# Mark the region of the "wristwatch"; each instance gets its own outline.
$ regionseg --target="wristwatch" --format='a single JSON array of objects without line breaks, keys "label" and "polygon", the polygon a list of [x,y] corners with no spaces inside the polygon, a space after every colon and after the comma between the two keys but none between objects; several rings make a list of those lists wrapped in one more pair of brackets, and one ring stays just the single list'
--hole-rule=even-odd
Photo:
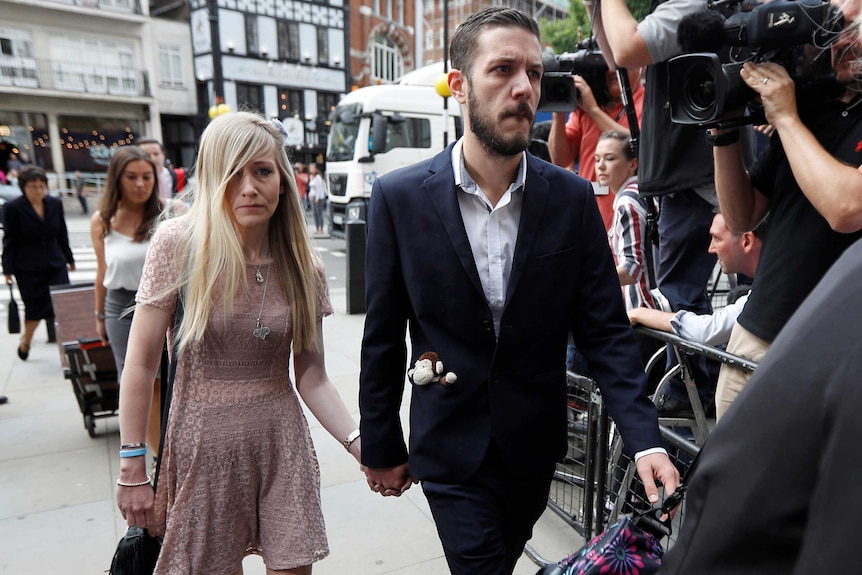
[{"label": "wristwatch", "polygon": [[342,443],[345,449],[348,450],[352,444],[356,439],[360,437],[360,429],[356,429],[348,435],[343,441]]},{"label": "wristwatch", "polygon": [[714,147],[724,147],[738,142],[740,136],[739,129],[734,129],[725,133],[714,134],[707,130],[705,136],[707,143]]}]

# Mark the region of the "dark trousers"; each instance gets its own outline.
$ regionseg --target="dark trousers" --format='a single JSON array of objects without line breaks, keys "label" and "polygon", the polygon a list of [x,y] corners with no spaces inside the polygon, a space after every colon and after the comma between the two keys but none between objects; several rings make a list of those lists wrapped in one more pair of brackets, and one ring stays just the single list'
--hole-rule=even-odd
[{"label": "dark trousers", "polygon": [[504,466],[493,440],[484,461],[474,476],[460,485],[423,481],[422,486],[430,506],[452,575],[503,575],[512,573],[516,563],[532,533],[533,526],[545,510],[554,468],[539,471],[527,477],[516,477]]},{"label": "dark trousers", "polygon": [[[660,290],[668,300],[673,311],[686,310],[701,314],[712,313],[711,303],[707,295],[707,286],[716,263],[716,255],[708,253],[710,238],[709,230],[714,216],[714,207],[691,190],[662,197],[658,225],[660,240],[657,280]],[[693,375],[701,396],[712,396],[718,371],[718,365],[698,354],[690,358]],[[679,378],[674,378],[666,390],[673,396],[684,401],[688,398],[684,385]],[[668,369],[677,364],[675,356],[669,346],[668,351]]]}]

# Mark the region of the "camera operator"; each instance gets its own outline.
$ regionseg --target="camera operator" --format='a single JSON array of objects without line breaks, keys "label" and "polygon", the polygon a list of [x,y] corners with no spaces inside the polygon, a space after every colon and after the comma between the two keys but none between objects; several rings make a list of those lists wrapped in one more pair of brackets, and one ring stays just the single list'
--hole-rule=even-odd
[{"label": "camera operator", "polygon": [[[715,255],[708,252],[710,239],[709,230],[717,204],[710,150],[703,137],[703,130],[696,127],[672,124],[667,105],[667,60],[682,53],[677,42],[677,27],[681,17],[707,9],[707,0],[667,0],[661,4],[655,0],[650,14],[638,24],[623,0],[584,0],[602,51],[611,67],[619,66],[630,68],[646,66],[645,114],[641,131],[639,179],[641,194],[661,196],[658,226],[660,241],[657,274],[658,286],[670,303],[673,311],[686,310],[701,314],[712,313],[712,308],[705,289],[716,263]],[[661,416],[684,416],[693,414],[684,386],[676,377],[656,403]],[[692,362],[693,374],[701,397],[707,402],[712,396],[712,388],[717,366],[698,355]],[[669,353],[669,368],[674,362],[674,353]]]},{"label": "camera operator", "polygon": [[[605,75],[610,101],[603,105],[599,105],[587,81],[580,75],[572,75],[574,86],[578,90],[577,108],[569,114],[568,122],[565,112],[553,112],[551,128],[548,142],[552,163],[569,169],[577,162],[579,175],[592,182],[596,180],[594,156],[599,137],[602,133],[610,131],[628,132],[628,119],[622,103],[621,92],[615,71],[609,69]],[[634,106],[639,121],[643,111],[644,89],[641,81],[641,68],[635,68],[628,72]],[[614,198],[611,192],[595,196],[606,230],[610,228],[614,213],[613,206]]]},{"label": "camera operator", "polygon": [[[831,46],[832,66],[839,84],[838,97],[823,96],[799,109],[794,82],[782,66],[773,62],[760,64],[746,63],[740,73],[746,84],[760,96],[768,123],[776,129],[770,145],[749,172],[745,170],[734,130],[712,130],[717,188],[722,211],[730,228],[737,231],[752,229],[770,211],[771,228],[764,244],[760,265],[751,296],[733,329],[727,351],[756,361],[760,360],[786,322],[842,252],[862,234],[862,105],[862,41],[854,24],[860,13],[860,0],[847,0],[837,4],[844,12],[845,28]],[[716,394],[717,414],[720,418],[748,380],[743,372],[723,365]]]}]

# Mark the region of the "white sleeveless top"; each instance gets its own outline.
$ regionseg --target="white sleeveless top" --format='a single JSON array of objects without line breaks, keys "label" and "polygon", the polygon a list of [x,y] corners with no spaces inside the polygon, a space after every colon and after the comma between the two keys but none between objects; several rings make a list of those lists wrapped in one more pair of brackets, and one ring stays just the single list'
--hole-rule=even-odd
[{"label": "white sleeveless top", "polygon": [[104,239],[105,258],[107,267],[103,283],[107,289],[123,289],[131,291],[137,291],[140,281],[148,248],[150,243],[149,239],[141,242],[136,242],[131,238],[119,233],[112,229]]}]

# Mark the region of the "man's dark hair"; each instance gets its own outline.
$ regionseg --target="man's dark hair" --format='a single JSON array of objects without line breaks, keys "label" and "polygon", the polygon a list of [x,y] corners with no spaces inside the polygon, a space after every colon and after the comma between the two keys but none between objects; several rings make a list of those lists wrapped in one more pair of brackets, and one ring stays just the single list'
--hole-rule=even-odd
[{"label": "man's dark hair", "polygon": [[166,154],[166,150],[163,144],[159,140],[152,138],[143,138],[135,142],[135,145],[141,146],[147,144],[158,144],[160,147],[163,154]]},{"label": "man's dark hair", "polygon": [[478,11],[471,15],[458,26],[451,41],[449,53],[452,67],[461,71],[465,76],[469,78],[474,59],[478,37],[485,28],[498,26],[511,27],[520,27],[534,34],[541,41],[541,35],[537,23],[532,18],[517,10],[498,6],[491,6]]},{"label": "man's dark hair", "polygon": [[45,170],[40,167],[34,166],[28,166],[21,169],[18,175],[18,185],[22,192],[23,192],[27,184],[32,181],[43,181],[47,186],[48,182]]}]

